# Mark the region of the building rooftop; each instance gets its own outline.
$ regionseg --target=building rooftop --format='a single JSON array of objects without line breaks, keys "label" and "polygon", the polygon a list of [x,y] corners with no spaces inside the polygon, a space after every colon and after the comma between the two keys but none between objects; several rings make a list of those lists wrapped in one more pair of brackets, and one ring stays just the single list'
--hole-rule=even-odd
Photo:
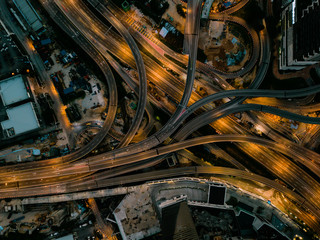
[{"label": "building rooftop", "polygon": [[210,185],[209,192],[209,196],[208,201],[211,205],[212,204],[224,205],[225,203],[226,188],[227,187],[223,186]]},{"label": "building rooftop", "polygon": [[74,239],[72,234],[70,234],[63,237],[55,239],[57,240],[73,240]]},{"label": "building rooftop", "polygon": [[8,135],[8,136],[12,136],[36,129],[40,127],[39,123],[35,114],[34,109],[31,102],[30,102],[18,106],[13,108],[7,109],[7,114],[9,119],[2,122],[1,123],[2,129],[7,131]]},{"label": "building rooftop", "polygon": [[27,99],[30,97],[28,93],[24,82],[21,75],[18,75],[7,79],[0,82],[0,95],[3,102],[4,106],[7,106]]},{"label": "building rooftop", "polygon": [[121,235],[124,240],[137,239],[142,239],[160,232],[160,224],[158,220],[151,201],[149,190],[148,186],[143,186],[137,191],[127,195],[119,205],[114,212],[115,219],[118,225]]},{"label": "building rooftop", "polygon": [[294,58],[300,60],[304,59],[319,53],[320,47],[320,38],[319,34],[320,20],[319,16],[320,12],[320,1],[318,1],[313,4],[309,6],[305,9],[299,12],[299,13],[303,12],[301,17],[297,17],[297,21],[294,25],[294,36],[296,41],[294,51]]},{"label": "building rooftop", "polygon": [[255,216],[246,212],[242,211],[240,211],[238,217],[237,215],[238,222],[240,227],[241,235],[247,237],[255,237],[256,235],[256,234],[253,230],[252,225],[254,221],[255,217]]},{"label": "building rooftop", "polygon": [[32,104],[30,94],[27,88],[26,82],[24,80],[22,75],[17,75],[4,80],[0,81],[0,101],[1,99],[0,108],[0,119],[2,131],[2,134],[7,137],[12,137],[19,134],[34,130],[40,127],[35,110]]},{"label": "building rooftop", "polygon": [[169,206],[162,209],[162,217],[161,226],[163,235],[163,239],[168,239],[179,240],[177,239],[186,240],[188,239],[193,240],[199,239],[197,233],[190,211],[186,201],[182,201]]},{"label": "building rooftop", "polygon": [[[305,9],[309,6],[311,5],[314,0],[297,0],[295,1],[296,7],[297,20],[298,19],[302,17],[302,13],[304,9]],[[293,1],[294,0],[290,1],[293,2]]]},{"label": "building rooftop", "polygon": [[5,106],[4,105],[3,101],[1,97],[1,93],[0,96],[0,122],[7,120],[8,118]]},{"label": "building rooftop", "polygon": [[[149,182],[127,192],[129,192],[117,207],[113,213],[121,235],[124,240],[142,239],[152,237],[156,239],[211,239],[213,235],[218,239],[241,239],[241,234],[245,236],[257,236],[257,230],[266,224],[275,230],[279,224],[279,232],[282,226],[278,222],[274,228],[270,223],[272,215],[276,215],[286,226],[281,230],[285,230],[281,236],[293,236],[298,232],[300,236],[302,231],[288,218],[282,214],[265,200],[246,192],[239,188],[234,187],[221,182],[215,182],[202,179],[186,178],[176,178]],[[221,203],[230,198],[236,196],[237,207],[225,204],[213,204],[209,202],[209,195],[212,193],[213,200],[220,200],[216,203]],[[264,209],[259,213],[263,217],[261,221],[258,214],[259,207]],[[241,229],[237,221],[241,222]],[[263,232],[261,236],[266,235]],[[254,225],[252,221],[256,221]]]},{"label": "building rooftop", "polygon": [[39,16],[28,0],[13,0],[13,2],[20,12],[26,21],[34,31],[37,31],[42,28],[41,18]]},{"label": "building rooftop", "polygon": [[250,206],[247,204],[240,201],[237,206],[239,208],[244,210],[248,212],[253,212],[254,208],[251,206]]},{"label": "building rooftop", "polygon": [[169,31],[164,27],[163,26],[159,34],[164,38],[165,38]]}]

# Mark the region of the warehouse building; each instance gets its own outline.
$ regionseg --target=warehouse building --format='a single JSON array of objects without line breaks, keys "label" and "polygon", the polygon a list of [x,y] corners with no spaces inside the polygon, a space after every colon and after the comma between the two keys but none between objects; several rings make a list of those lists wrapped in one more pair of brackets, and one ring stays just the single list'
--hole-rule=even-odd
[{"label": "warehouse building", "polygon": [[20,13],[28,24],[35,32],[39,32],[39,30],[43,27],[41,18],[40,17],[35,10],[29,1],[30,0],[13,0],[14,5],[16,6]]},{"label": "warehouse building", "polygon": [[29,87],[26,79],[20,75],[19,75],[0,81],[0,114],[1,134],[3,138],[8,138],[12,137],[32,131],[38,129],[40,126],[33,104],[32,99],[32,94]]}]

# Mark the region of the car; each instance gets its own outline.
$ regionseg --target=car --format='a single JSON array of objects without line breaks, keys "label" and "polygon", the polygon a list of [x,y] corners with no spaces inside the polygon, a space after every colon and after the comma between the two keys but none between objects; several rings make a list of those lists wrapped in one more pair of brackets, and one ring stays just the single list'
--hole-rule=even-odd
[{"label": "car", "polygon": [[85,223],[81,225],[80,224],[79,228],[82,228],[87,226],[88,224],[89,223]]}]

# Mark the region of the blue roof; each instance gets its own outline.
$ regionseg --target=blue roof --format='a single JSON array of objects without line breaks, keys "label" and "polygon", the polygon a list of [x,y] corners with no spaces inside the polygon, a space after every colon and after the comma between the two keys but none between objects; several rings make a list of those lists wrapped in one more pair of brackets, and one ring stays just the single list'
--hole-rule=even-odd
[{"label": "blue roof", "polygon": [[48,39],[41,40],[41,45],[46,45],[51,43],[52,42],[50,38],[46,38]]},{"label": "blue roof", "polygon": [[235,65],[235,60],[232,58],[228,58],[227,61],[227,66]]},{"label": "blue roof", "polygon": [[33,155],[40,155],[40,153],[41,153],[39,149],[33,149]]},{"label": "blue roof", "polygon": [[239,41],[235,38],[234,38],[230,41],[234,44],[238,42]]},{"label": "blue roof", "polygon": [[74,92],[74,89],[71,87],[64,89],[63,91],[66,96],[68,94]]},{"label": "blue roof", "polygon": [[64,50],[61,50],[60,53],[63,57],[64,56],[68,53]]},{"label": "blue roof", "polygon": [[233,4],[230,2],[226,2],[224,3],[223,3],[226,8],[230,6],[231,5]]}]

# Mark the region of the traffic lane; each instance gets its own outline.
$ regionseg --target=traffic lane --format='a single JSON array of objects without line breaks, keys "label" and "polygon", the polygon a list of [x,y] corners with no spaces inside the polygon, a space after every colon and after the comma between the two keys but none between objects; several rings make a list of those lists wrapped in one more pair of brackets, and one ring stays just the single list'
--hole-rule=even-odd
[{"label": "traffic lane", "polygon": [[[254,181],[258,181],[271,187],[276,189],[302,205],[307,207],[312,212],[317,212],[318,210],[313,208],[315,207],[309,204],[306,200],[297,194],[289,190],[282,185],[266,178],[262,178],[254,174],[252,174],[237,172],[233,169],[229,170],[225,168],[211,167],[202,168],[198,167],[199,169],[192,167],[188,169],[184,168],[165,170],[140,174],[140,176],[134,175],[124,177],[120,177],[99,182],[99,187],[108,187],[117,185],[122,184],[131,183],[150,180],[159,179],[166,177],[180,176],[191,175],[199,173],[206,174],[212,174],[240,176]],[[45,190],[46,193],[51,192],[49,193],[57,192],[55,193],[63,192],[63,189],[66,189],[66,187],[61,187],[49,188]],[[311,218],[314,221],[306,221],[309,225],[313,227],[317,227],[319,223],[317,219]],[[30,191],[25,191],[23,194],[27,195],[35,191],[31,189]],[[8,196],[13,197],[16,195],[13,192],[8,194]],[[90,184],[88,184],[86,189],[91,189]]]},{"label": "traffic lane", "polygon": [[118,148],[128,145],[133,138],[137,131],[140,125],[142,120],[147,99],[147,84],[146,73],[142,57],[138,48],[138,47],[132,37],[127,30],[107,9],[103,7],[103,5],[96,1],[97,2],[88,0],[93,6],[95,2],[95,8],[106,17],[107,20],[117,29],[127,42],[132,52],[135,59],[138,71],[139,77],[139,97],[140,99],[138,104],[136,113],[131,125],[127,133],[124,137],[119,143]]},{"label": "traffic lane", "polygon": [[239,112],[252,111],[258,111],[270,113],[279,116],[283,117],[300,122],[312,124],[320,124],[320,118],[304,116],[282,110],[268,106],[255,104],[246,104],[242,105],[231,105],[228,109],[224,108],[219,108],[220,112],[215,109],[198,116],[190,121],[181,129],[179,131],[174,138],[177,140],[184,139],[188,136],[193,132],[206,125],[218,119],[226,116],[232,114]]},{"label": "traffic lane", "polygon": [[[190,147],[209,143],[214,142],[223,142],[227,141],[236,142],[251,142],[280,152],[295,159],[296,154],[285,146],[272,142],[272,141],[251,136],[223,135],[212,135],[214,136],[209,136],[192,139],[162,147],[156,149],[132,155],[131,156],[121,157],[105,163],[95,164],[94,163],[87,165],[89,164],[76,163],[74,167],[56,168],[53,170],[47,170],[40,172],[35,173],[33,178],[28,174],[21,176],[15,176],[13,180],[17,181],[18,180],[22,181],[23,177],[29,180],[33,179],[46,178],[50,178],[56,175],[60,177],[67,175],[84,173],[93,172],[100,170],[119,166],[129,164],[159,156]],[[284,162],[279,165],[282,167],[287,165]],[[6,179],[7,182],[10,182],[9,179]],[[278,162],[274,162],[273,165],[274,165]],[[291,169],[295,169],[292,166]]]},{"label": "traffic lane", "polygon": [[[181,115],[180,119],[176,123],[177,126],[187,117],[192,113],[198,108],[211,101],[214,101],[222,98],[234,96],[244,96],[242,95],[251,96],[262,96],[260,95],[269,96],[274,96],[281,97],[290,96],[288,97],[296,96],[300,96],[318,91],[319,86],[315,86],[313,87],[309,87],[304,89],[292,90],[288,91],[266,90],[233,90],[221,92],[206,97],[189,107],[187,111]],[[14,166],[0,168],[1,169],[0,176],[5,172],[14,171],[25,168],[29,166],[31,168],[35,167],[35,163],[26,163],[26,164]],[[62,161],[59,159],[54,159],[38,162],[37,165],[39,167],[43,167],[49,165],[55,165],[62,164]]]}]

